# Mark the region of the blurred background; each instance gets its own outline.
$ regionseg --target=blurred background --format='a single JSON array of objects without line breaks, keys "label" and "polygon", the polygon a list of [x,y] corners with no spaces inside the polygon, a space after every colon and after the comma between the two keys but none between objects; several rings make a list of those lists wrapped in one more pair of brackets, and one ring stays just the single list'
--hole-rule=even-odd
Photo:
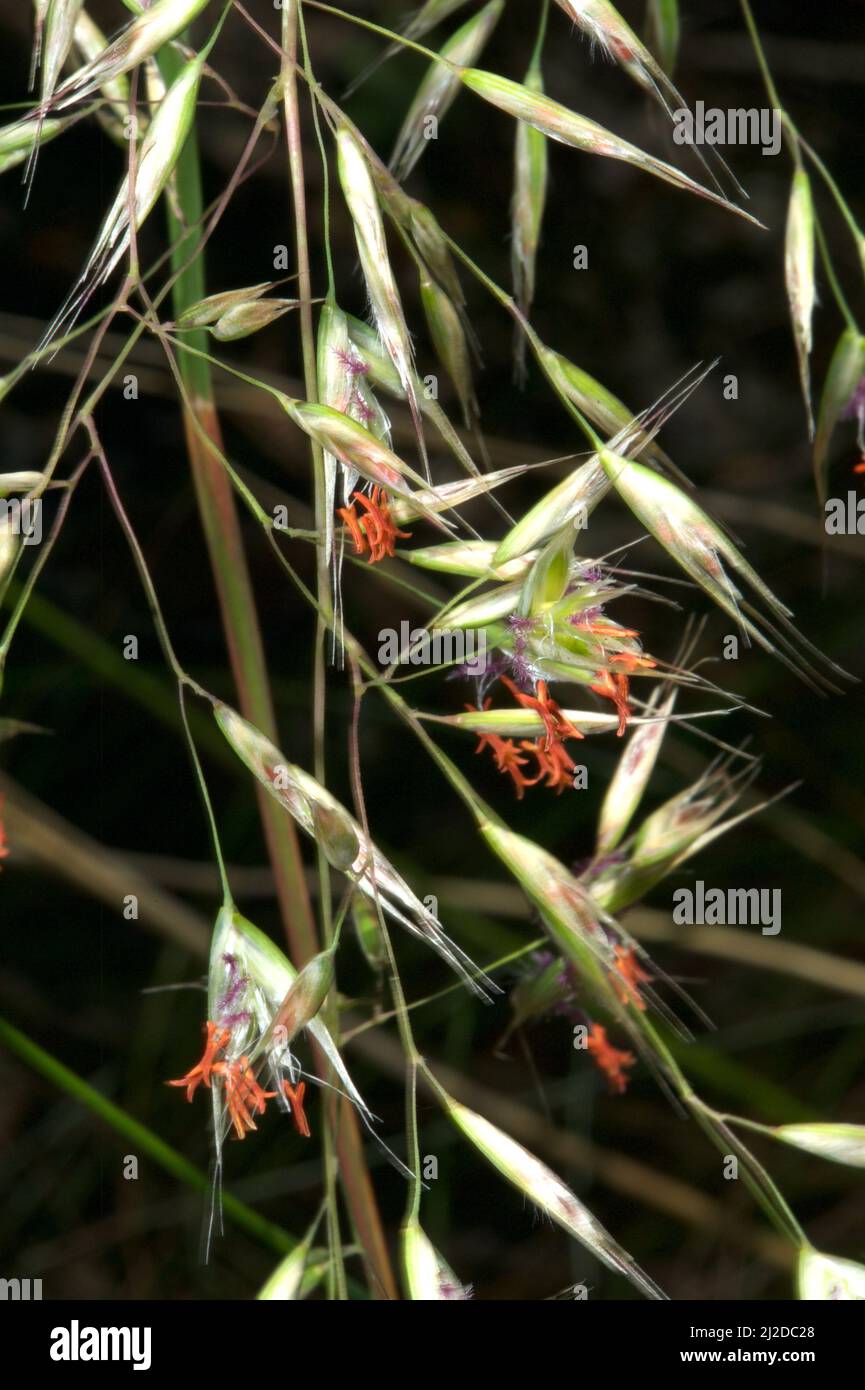
[{"label": "blurred background", "polygon": [[[206,1174],[208,1106],[164,1087],[197,1059],[205,1002],[196,985],[219,896],[208,836],[146,600],[98,476],[89,471],[31,601],[7,662],[1,716],[41,726],[0,744],[9,853],[0,876],[0,1013]],[[737,147],[729,158],[767,232],[626,167],[554,146],[533,320],[541,336],[638,410],[648,406],[698,360],[722,363],[665,430],[661,442],[814,642],[861,678],[863,537],[826,539],[815,495],[782,271],[790,157]],[[716,732],[760,752],[762,794],[797,784],[781,804],[715,844],[632,914],[630,924],[716,1023],[681,1055],[698,1090],[716,1106],[771,1124],[805,1118],[862,1121],[865,1108],[865,994],[862,693],[821,700],[763,652],[745,649],[707,672],[772,717],[735,713]],[[677,1116],[643,1068],[624,1097],[610,1097],[562,1018],[538,1024],[498,1046],[511,1017],[507,997],[486,1010],[457,990],[415,1012],[419,1048],[458,1094],[546,1158],[674,1299],[760,1299],[790,1296],[789,1253],[695,1127]],[[44,1298],[251,1297],[279,1258],[265,1239],[229,1223],[206,1266],[199,1251],[205,1198],[5,1048],[0,1089],[0,1276],[42,1278]],[[214,590],[192,490],[173,384],[156,344],[133,358],[140,398],[109,390],[98,412],[102,438],[184,665],[212,692],[234,699]],[[364,788],[374,836],[420,892],[436,894],[445,928],[482,964],[537,936],[536,924],[420,746],[373,697],[364,702],[361,735]],[[424,1228],[480,1299],[546,1298],[581,1280],[594,1298],[629,1299],[633,1291],[533,1213],[455,1134],[434,1102],[421,1098],[421,1150],[440,1164],[424,1203]],[[0,373],[29,351],[75,281],[123,171],[123,153],[87,122],[44,149],[26,211],[18,171],[5,175],[0,206]],[[860,216],[865,7],[850,0],[816,7],[761,0],[754,7],[782,98]],[[407,184],[494,279],[508,285],[513,123],[463,93]],[[562,456],[583,446],[536,372],[514,389],[509,319],[465,276],[469,312],[484,353],[477,387],[494,465]],[[597,812],[620,747],[609,737],[581,745],[590,788],[558,798],[535,789],[521,802],[465,736],[443,734],[443,745],[507,820],[571,864],[591,854]],[[311,619],[257,531],[243,519],[285,755],[309,767]],[[543,67],[550,95],[699,176],[638,88],[577,36],[555,8]],[[307,444],[279,412],[223,375],[218,398],[229,454],[267,507],[284,500],[292,524],[309,525],[312,496]],[[274,246],[293,243],[284,147],[274,136],[207,247],[207,284],[211,292],[272,279]],[[226,1146],[226,1187],[268,1220],[301,1235],[321,1201],[320,1152],[272,1114],[249,1143]],[[723,108],[767,105],[736,3],[684,0],[678,80],[687,99]],[[195,725],[241,910],[283,943],[250,779],[230,761],[203,714]],[[754,1141],[817,1248],[854,1259],[865,1257],[865,1195],[857,1172]],[[42,467],[82,356],[76,348],[29,375],[2,404],[4,471]],[[699,949],[671,920],[671,892],[699,877],[709,885],[781,888],[784,928],[776,938],[722,929]],[[389,1143],[402,1149],[401,1056],[392,1023],[347,1046],[346,1058]],[[673,659],[686,613],[709,614],[699,654],[717,659],[731,625],[697,592],[667,588],[683,611],[634,598],[615,610],[661,658]],[[385,158],[426,65],[407,54],[385,65],[345,107]],[[334,98],[382,47],[376,36],[310,9],[307,24],[316,75]],[[426,610],[372,573],[345,567],[346,621],[372,651],[380,628],[422,621]],[[198,119],[208,199],[225,188],[250,127],[210,83]],[[257,108],[275,74],[273,52],[233,15],[213,61],[241,100]],[[297,320],[291,315],[224,355],[300,395]],[[666,576],[676,571],[614,498],[592,518],[593,555],[630,542],[628,564]],[[539,5],[510,0],[481,65],[520,80],[529,60]],[[25,99],[32,37],[27,5],[0,6],[2,90],[8,103]],[[647,798],[651,808],[694,780],[714,750],[684,733],[668,737]],[[348,215],[336,197],[331,230],[341,305],[362,316],[366,308]],[[863,314],[862,269],[839,215],[815,183],[835,261],[855,314]],[[329,694],[329,776],[347,803],[348,685],[334,671]],[[452,983],[439,960],[403,935],[396,943],[410,1001]],[[339,984],[356,1020],[384,995],[350,938],[340,956]],[[322,294],[321,167],[304,107],[315,289]],[[411,268],[393,244],[421,374],[436,370]],[[818,391],[842,324],[823,277],[812,367]],[[472,688],[430,675],[406,688],[421,709],[459,710]],[[402,1182],[367,1146],[384,1220],[393,1241],[406,1197]],[[859,489],[854,422],[835,438],[829,493]],[[353,11],[395,26],[403,5],[366,0]],[[141,236],[145,265],[164,249],[156,213]],[[92,14],[111,32],[126,16],[120,3],[93,3]],[[516,515],[539,496],[531,475],[507,495]],[[478,506],[466,513],[489,536],[502,534],[496,513]],[[135,891],[147,905],[136,922],[123,919],[122,898]],[[410,422],[393,410],[396,447],[410,448]],[[310,549],[296,542],[289,557],[311,579]],[[274,36],[279,16],[269,4],[250,6]],[[623,0],[622,13],[642,31],[644,5]],[[738,377],[738,400],[723,399],[722,377]],[[428,576],[427,593],[451,593],[446,577]],[[139,637],[138,661],[122,659],[126,636]],[[573,269],[574,246],[588,248],[588,269]],[[86,449],[81,436],[66,451],[70,469]],[[140,1155],[137,1180],[123,1178],[128,1155]]]}]

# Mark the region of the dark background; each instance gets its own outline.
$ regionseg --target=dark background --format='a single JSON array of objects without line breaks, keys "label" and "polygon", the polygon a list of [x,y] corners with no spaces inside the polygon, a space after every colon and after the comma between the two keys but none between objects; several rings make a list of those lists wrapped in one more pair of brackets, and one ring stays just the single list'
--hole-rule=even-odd
[{"label": "dark background", "polygon": [[[540,335],[640,410],[697,361],[721,356],[721,367],[667,428],[662,440],[814,642],[862,676],[861,536],[823,547],[783,282],[783,236],[790,158],[737,148],[731,160],[767,233],[627,168],[554,146],[534,321]],[[665,969],[687,982],[718,1028],[697,1040],[688,1063],[698,1088],[717,1105],[769,1123],[808,1117],[863,1121],[863,989],[846,981],[844,959],[865,963],[861,691],[822,701],[760,651],[712,673],[773,717],[733,716],[717,731],[760,748],[766,794],[798,782],[783,806],[719,842],[675,881],[783,889],[782,936],[763,939],[765,966],[695,954],[682,942],[653,948]],[[84,480],[7,663],[2,713],[52,731],[3,743],[3,770],[66,823],[123,855],[210,920],[219,901],[205,825],[144,597],[96,473]],[[577,1133],[601,1146],[593,1168],[538,1148],[674,1299],[788,1297],[789,1277],[742,1185],[724,1182],[718,1156],[640,1071],[624,1099],[611,1099],[556,1020],[495,1051],[510,1016],[506,999],[487,1011],[455,992],[415,1014],[421,1050],[497,1094],[535,1108],[560,1134]],[[49,854],[13,844],[0,881],[0,1009],[10,1020],[204,1169],[208,1162],[207,1108],[163,1087],[196,1057],[204,998],[195,992],[141,992],[199,976],[200,960],[100,897],[79,846]],[[137,1182],[123,1181],[122,1157],[136,1148],[11,1056],[2,1054],[1,1275],[43,1278],[45,1298],[249,1297],[273,1267],[273,1253],[230,1226],[206,1268],[198,1255],[203,1200],[143,1158]],[[108,392],[98,418],[115,476],[149,561],[181,661],[208,689],[233,699],[217,607],[191,488],[173,386],[155,348],[139,361],[140,400]],[[487,885],[505,881],[419,744],[372,697],[363,704],[363,776],[374,835],[421,891],[438,893],[446,928],[481,962],[522,944],[534,927]],[[75,280],[123,170],[123,156],[95,126],[83,125],[44,149],[27,211],[16,171],[4,177],[0,205],[0,347],[4,372],[29,350]],[[631,1290],[539,1219],[455,1137],[433,1104],[422,1101],[422,1152],[439,1156],[439,1176],[424,1204],[424,1227],[480,1298],[544,1297],[581,1278],[598,1298],[629,1298]],[[755,8],[782,98],[860,213],[864,5],[758,3]],[[408,184],[499,283],[508,284],[512,122],[463,93]],[[566,454],[582,444],[534,371],[524,393],[512,386],[509,320],[465,277],[470,314],[485,354],[478,387],[494,463]],[[654,152],[682,163],[659,116],[630,81],[578,38],[555,9],[544,63],[549,93]],[[286,756],[309,767],[309,619],[254,527],[248,527],[249,551]],[[446,736],[444,745],[509,821],[570,862],[590,853],[596,814],[619,747],[609,738],[584,747],[590,789],[578,797],[530,793],[521,805],[467,740]],[[284,150],[274,140],[269,158],[237,195],[207,253],[212,291],[272,278],[273,245],[293,242]],[[314,1214],[321,1194],[318,1155],[269,1115],[254,1142],[227,1148],[227,1183],[246,1202],[298,1235]],[[687,98],[723,107],[766,104],[737,5],[685,2],[678,79]],[[286,494],[301,525],[312,502],[307,445],[282,416],[219,381],[228,451],[268,504]],[[865,1204],[857,1172],[763,1145],[761,1152],[817,1247],[855,1259],[865,1256]],[[3,471],[43,466],[79,359],[63,353],[2,402]],[[266,863],[251,786],[209,742],[202,748],[229,861],[254,868]],[[384,157],[425,66],[409,54],[387,65],[346,107]],[[317,75],[334,97],[381,46],[376,37],[310,10],[307,23]],[[346,619],[372,650],[379,629],[423,613],[377,577],[346,567]],[[274,74],[274,55],[234,16],[213,59],[241,98],[257,106]],[[224,188],[248,134],[248,118],[208,105],[198,116],[208,198]],[[225,355],[298,390],[297,321],[291,316]],[[399,1147],[403,1121],[400,1078],[352,1047],[346,1056],[387,1137]],[[521,79],[539,6],[511,0],[481,65]],[[30,43],[28,6],[3,0],[0,63],[6,101],[24,100]],[[671,736],[650,790],[650,806],[675,793],[712,754],[707,744]],[[341,304],[365,313],[350,224],[337,196],[331,228]],[[643,630],[648,649],[672,658],[683,617],[637,599],[616,614]],[[814,182],[837,265],[855,313],[863,312],[861,269],[837,212]],[[836,989],[773,968],[774,942],[812,946],[836,959]],[[345,800],[348,697],[344,677],[334,673],[329,709],[331,785]],[[402,936],[397,945],[410,1000],[451,982],[438,961]],[[236,877],[240,908],[282,939],[265,873]],[[842,325],[823,277],[812,368],[818,389]],[[639,536],[638,526],[614,499],[591,522],[594,554]],[[393,244],[421,372],[435,370],[411,269]],[[430,677],[409,688],[421,709],[459,709],[471,690]],[[854,487],[855,427],[848,423],[834,444],[831,493]],[[366,1002],[377,990],[351,942],[341,956],[340,989]],[[305,108],[312,245],[320,244],[321,172]],[[382,1213],[395,1234],[405,1195],[399,1178],[376,1166]],[[649,541],[630,552],[634,566],[672,574],[667,558]],[[730,621],[711,613],[701,652],[716,656]],[[395,24],[403,6],[369,1],[354,11]],[[157,213],[141,238],[147,262],[163,248]],[[508,496],[515,513],[539,495],[532,477]],[[92,6],[108,29],[126,16],[119,3]],[[139,635],[140,661],[120,660],[125,635]],[[722,400],[721,375],[738,375],[739,401]],[[279,16],[262,2],[250,7],[274,35]],[[500,534],[494,512],[468,513],[490,535]],[[589,270],[571,269],[574,244],[588,246]],[[311,578],[309,550],[297,543],[290,558]],[[702,614],[709,601],[684,591],[685,608]],[[672,883],[649,900],[668,915]],[[394,410],[395,439],[409,447],[405,420]],[[639,1179],[620,1166],[623,1155],[646,1165]],[[642,5],[622,4],[629,21],[642,26]],[[324,286],[323,261],[315,250],[314,286]],[[145,706],[151,688],[167,716]]]}]

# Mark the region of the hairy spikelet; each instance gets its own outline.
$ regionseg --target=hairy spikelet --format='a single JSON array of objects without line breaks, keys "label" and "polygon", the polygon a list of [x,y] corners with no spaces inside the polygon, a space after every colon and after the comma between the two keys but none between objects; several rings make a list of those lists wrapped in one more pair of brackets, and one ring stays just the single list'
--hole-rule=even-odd
[{"label": "hairy spikelet", "polygon": [[[522,313],[528,317],[534,299],[537,259],[546,200],[548,177],[548,153],[546,136],[533,125],[519,120],[515,129],[514,182],[511,206],[511,265],[515,300]],[[539,56],[536,52],[524,79],[524,85],[528,91],[543,95],[543,79]],[[524,333],[517,331],[515,337],[516,368],[518,380],[524,379],[526,342]]]},{"label": "hairy spikelet", "polygon": [[50,104],[52,108],[61,108],[84,99],[113,81],[150,57],[188,26],[206,7],[210,0],[155,0],[154,4],[131,21],[106,48],[56,88]]},{"label": "hairy spikelet", "polygon": [[502,12],[505,0],[489,0],[488,4],[462,26],[444,45],[440,51],[441,61],[434,62],[420,85],[399,132],[389,166],[397,179],[402,180],[408,176],[419,160],[433,131],[437,137],[438,124],[444,117],[459,93],[461,86],[455,67],[474,66]]},{"label": "hairy spikelet", "polygon": [[560,1178],[534,1155],[481,1115],[447,1096],[442,1099],[452,1121],[488,1161],[531,1202],[589,1250],[607,1267],[624,1276],[648,1299],[664,1300],[666,1296],[604,1228]]},{"label": "hairy spikelet", "polygon": [[359,258],[375,322],[381,341],[397,372],[410,408],[427,477],[429,472],[416,387],[412,346],[398,289],[390,262],[381,210],[365,152],[352,131],[345,125],[337,131],[338,168],[341,186],[352,218]]},{"label": "hairy spikelet", "polygon": [[812,320],[816,294],[815,269],[815,234],[813,205],[810,182],[802,167],[795,170],[788,208],[785,244],[785,278],[798,362],[800,379],[810,435],[814,436],[814,425],[811,401],[809,362],[812,344]]},{"label": "hairy spikelet", "polygon": [[678,188],[687,191],[735,213],[755,225],[762,226],[756,219],[721,195],[706,188],[679,170],[548,97],[530,90],[523,85],[493,73],[475,69],[467,69],[461,72],[461,80],[480,97],[503,110],[514,118],[530,124],[549,138],[585,152],[620,161],[649,173]]},{"label": "hairy spikelet", "polygon": [[124,179],[119,191],[104,221],[89,259],[67,301],[45,334],[41,346],[45,347],[59,334],[70,326],[94,292],[106,282],[125,254],[130,244],[130,204],[135,230],[139,230],[163,192],[175,167],[192,124],[204,60],[199,57],[187,63],[164,97],[142,141],[138,156],[134,186],[130,193],[128,174]]},{"label": "hairy spikelet", "polygon": [[362,829],[332,795],[307,773],[286,761],[276,748],[255,728],[224,704],[215,706],[216,721],[234,751],[267,790],[305,832],[316,840],[330,863],[396,922],[435,950],[479,997],[488,999],[487,988],[498,989],[445,934],[438,919],[421,902],[383,854],[373,845],[367,845]]}]

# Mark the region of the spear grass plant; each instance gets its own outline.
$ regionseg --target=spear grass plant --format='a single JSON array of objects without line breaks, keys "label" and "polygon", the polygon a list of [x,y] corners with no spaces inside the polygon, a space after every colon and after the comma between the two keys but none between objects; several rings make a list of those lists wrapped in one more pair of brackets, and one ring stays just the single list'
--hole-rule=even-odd
[{"label": "spear grass plant", "polygon": [[[587,520],[615,498],[765,658],[836,698],[849,676],[802,633],[793,615],[697,498],[655,436],[706,378],[700,367],[639,414],[537,332],[530,321],[540,273],[550,141],[570,148],[577,184],[582,153],[623,163],[633,180],[652,175],[657,198],[707,200],[715,217],[744,219],[749,235],[766,235],[723,161],[690,173],[580,113],[580,31],[668,113],[684,103],[671,76],[680,33],[676,0],[649,4],[647,42],[602,0],[538,0],[534,45],[519,79],[477,66],[514,1],[427,0],[400,31],[317,0],[285,0],[276,12],[212,0],[132,2],[116,34],[102,35],[83,0],[36,0],[32,103],[0,133],[0,173],[24,164],[28,183],[44,176],[37,152],[82,120],[99,121],[125,144],[125,172],[108,204],[81,275],[39,344],[5,380],[4,396],[71,342],[86,353],[48,453],[36,469],[0,479],[4,496],[61,497],[55,530],[3,619],[2,663],[60,526],[74,527],[75,491],[84,472],[97,473],[136,566],[172,682],[223,894],[214,911],[202,1056],[169,1084],[186,1094],[190,1123],[210,1124],[215,1172],[208,1244],[223,1238],[221,1215],[257,1220],[227,1195],[233,1139],[251,1142],[274,1110],[321,1153],[321,1211],[259,1292],[261,1300],[344,1299],[359,1287],[345,1267],[357,1257],[371,1298],[466,1299],[472,1289],[427,1235],[419,1092],[436,1103],[464,1146],[615,1276],[606,1289],[660,1299],[666,1294],[557,1173],[495,1121],[453,1097],[415,1043],[414,1021],[424,1000],[407,1000],[400,972],[404,933],[456,975],[453,1009],[506,1008],[501,962],[470,957],[440,911],[376,843],[376,805],[364,795],[360,710],[376,701],[402,737],[417,739],[443,779],[441,818],[462,806],[485,853],[522,889],[546,941],[522,946],[523,972],[510,1000],[516,1028],[563,1009],[580,1022],[585,1060],[620,1097],[640,1066],[723,1155],[734,1155],[758,1209],[793,1247],[800,1298],[863,1298],[865,1267],[816,1250],[761,1159],[745,1142],[750,1133],[838,1164],[865,1165],[865,1131],[854,1125],[769,1125],[717,1110],[699,1095],[688,1073],[688,1044],[704,1013],[631,934],[620,916],[721,834],[733,834],[770,800],[755,798],[759,761],[724,741],[721,720],[743,703],[708,679],[694,658],[696,639],[674,607],[667,650],[648,651],[627,613],[633,597],[661,597],[612,554],[594,554]],[[142,339],[157,344],[172,375],[237,693],[229,702],[205,686],[179,659],[140,537],[128,517],[97,414],[102,397]],[[454,103],[474,102],[476,121],[513,123],[512,288],[500,287],[404,184]],[[864,341],[835,274],[808,170],[826,186],[862,254],[865,240],[830,173],[784,111],[784,128],[794,169],[783,260],[802,390],[811,421],[810,370],[818,251],[845,323],[816,412],[813,464],[823,499],[831,444],[865,370]],[[488,466],[465,284],[497,303],[515,332],[518,379],[536,369],[573,440],[573,456],[541,465]],[[369,583],[386,583],[398,618],[401,574],[446,582],[430,603],[429,626],[482,632],[490,660],[454,714],[444,667],[430,671],[422,708],[398,667],[382,671],[353,627]],[[291,299],[272,294],[282,281],[208,287],[204,256],[238,187],[281,129],[294,234]],[[404,1060],[406,1125],[393,1153],[345,1062],[340,982],[348,920],[373,979],[387,978]],[[311,769],[296,762],[297,730],[278,726],[238,516],[243,513],[269,548],[312,640]],[[308,448],[312,528],[277,523],[222,439],[214,382],[230,378],[252,397],[276,401],[294,448]],[[257,796],[286,936],[279,946],[238,908],[222,844],[229,810],[211,790],[189,716],[210,710],[249,800]],[[427,64],[408,109],[395,112],[389,163],[354,122],[348,100],[325,90],[315,71],[321,33],[339,23],[382,45],[378,60],[351,88],[409,52]],[[582,741],[605,740],[617,762],[598,808],[594,856],[576,866],[507,823],[512,799],[573,795]],[[685,728],[721,750],[700,774],[648,814],[640,810],[670,727]],[[197,136],[219,99],[248,134],[227,187],[209,207],[202,198]],[[254,355],[224,356],[222,344],[276,332],[297,352],[303,394],[291,395],[260,377]],[[238,35],[257,44],[269,78],[250,113],[220,76],[220,49]],[[466,432],[423,383],[417,301],[442,378],[449,378]],[[383,1182],[404,1183],[406,1205],[395,1269],[375,1195]],[[349,312],[354,266],[333,256],[332,221],[350,226],[370,320]],[[575,73],[569,102],[545,94],[545,56],[554,33]],[[0,532],[0,577],[8,579],[27,559],[7,520]],[[493,806],[474,788],[472,748],[500,776]],[[310,907],[297,832],[315,846],[318,915]],[[327,695],[349,675],[352,717],[340,724]],[[741,4],[772,102],[780,106],[749,6]],[[535,490],[532,506],[512,517],[509,487],[518,479]],[[378,1144],[392,1163],[372,1185],[367,1162]],[[409,415],[412,431],[397,445],[387,408]],[[42,1056],[39,1066],[75,1096],[81,1086]],[[313,280],[310,239],[324,246],[325,284]],[[155,237],[160,203],[166,228],[157,260],[146,264]],[[110,328],[124,343],[106,367],[102,346]],[[352,809],[330,790],[336,760]],[[323,197],[312,203],[310,159]]]}]

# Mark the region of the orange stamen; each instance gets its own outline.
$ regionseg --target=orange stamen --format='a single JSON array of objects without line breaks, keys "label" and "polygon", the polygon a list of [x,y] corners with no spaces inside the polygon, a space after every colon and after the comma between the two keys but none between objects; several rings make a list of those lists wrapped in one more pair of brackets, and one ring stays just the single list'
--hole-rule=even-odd
[{"label": "orange stamen", "polygon": [[595,681],[590,684],[590,688],[596,693],[613,701],[617,710],[619,719],[617,734],[620,738],[624,734],[631,712],[628,701],[629,687],[628,676],[622,673],[613,674],[610,670],[605,669],[598,672]]},{"label": "orange stamen", "polygon": [[187,1101],[191,1102],[197,1087],[202,1083],[209,1089],[211,1084],[211,1073],[221,1068],[223,1064],[216,1061],[217,1054],[227,1045],[230,1039],[230,1031],[226,1029],[217,1036],[217,1024],[208,1021],[206,1025],[207,1036],[204,1051],[200,1061],[182,1078],[166,1083],[172,1086],[187,1086]]},{"label": "orange stamen", "polygon": [[[395,553],[397,539],[409,539],[411,534],[399,530],[392,520],[386,494],[383,488],[375,486],[370,496],[358,491],[354,493],[351,507],[338,509],[337,514],[342,518],[350,532],[355,546],[355,553],[359,555],[369,551],[369,563],[376,563]],[[359,517],[355,509],[358,504],[364,509],[364,514]]]},{"label": "orange stamen", "polygon": [[563,714],[559,705],[549,696],[547,683],[542,680],[538,682],[537,688],[538,694],[534,696],[521,691],[508,677],[502,676],[501,681],[522,707],[534,710],[540,715],[546,730],[545,748],[548,752],[552,746],[567,738],[583,738],[583,736]]},{"label": "orange stamen", "polygon": [[590,1029],[586,1046],[592,1060],[608,1081],[612,1094],[623,1094],[626,1090],[629,1079],[624,1069],[635,1065],[637,1059],[632,1052],[618,1049],[608,1042],[605,1027],[594,1023]]},{"label": "orange stamen", "polygon": [[[522,800],[525,787],[533,785],[539,780],[540,775],[533,779],[527,779],[519,769],[527,765],[527,760],[519,756],[519,751],[512,738],[504,738],[492,732],[479,732],[475,753],[481,753],[486,747],[492,751],[498,770],[510,776],[513,780],[517,798]],[[471,713],[480,712],[475,705],[468,704],[464,707]],[[483,703],[483,711],[490,708],[492,702],[490,696]]]},{"label": "orange stamen", "polygon": [[264,1091],[259,1085],[249,1065],[248,1057],[242,1055],[237,1061],[217,1063],[212,1070],[221,1075],[224,1081],[227,1109],[237,1137],[242,1140],[246,1133],[258,1129],[251,1115],[264,1113],[267,1099],[273,1098],[277,1093]]},{"label": "orange stamen", "polygon": [[640,985],[649,981],[650,977],[643,971],[638,962],[633,948],[615,946],[615,969],[621,980],[614,976],[613,983],[623,1004],[633,1003],[639,1010],[645,1010],[645,1004],[640,994]]},{"label": "orange stamen", "polygon": [[288,1081],[283,1081],[282,1086],[284,1092],[291,1105],[292,1118],[297,1132],[304,1137],[310,1137],[311,1133],[303,1105],[303,1101],[306,1087],[304,1082],[299,1082],[296,1088],[291,1086]]},{"label": "orange stamen", "polygon": [[535,783],[542,778],[546,779],[544,786],[556,790],[558,795],[567,788],[573,788],[573,775],[577,767],[561,743],[553,743],[548,750],[545,746],[543,738],[539,738],[536,742],[523,741],[521,747],[537,759],[538,767],[538,776],[534,779]]}]

